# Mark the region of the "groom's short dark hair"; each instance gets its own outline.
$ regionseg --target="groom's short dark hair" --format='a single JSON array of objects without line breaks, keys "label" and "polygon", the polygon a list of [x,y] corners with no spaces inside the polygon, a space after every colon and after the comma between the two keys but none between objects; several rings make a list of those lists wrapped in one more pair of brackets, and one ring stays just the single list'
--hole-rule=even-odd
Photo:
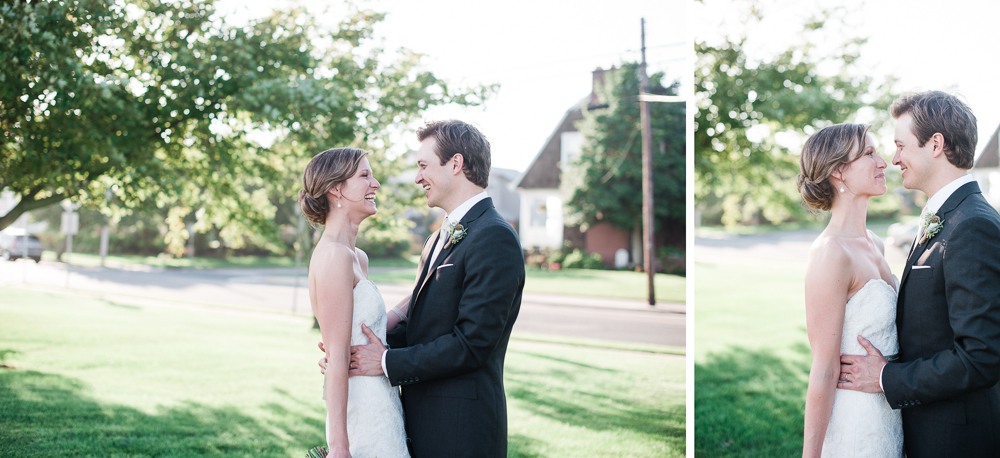
[{"label": "groom's short dark hair", "polygon": [[418,140],[422,141],[430,137],[436,138],[436,151],[442,166],[455,155],[460,153],[463,157],[463,171],[467,179],[474,184],[484,189],[488,187],[488,183],[491,163],[490,143],[478,129],[470,124],[458,120],[430,121],[417,131]]},{"label": "groom's short dark hair", "polygon": [[895,100],[890,107],[890,112],[894,119],[908,113],[913,117],[912,132],[918,138],[920,148],[936,133],[940,133],[944,138],[944,152],[950,163],[961,169],[972,169],[974,162],[975,150],[978,140],[977,121],[969,106],[953,95],[940,91],[928,91],[924,92],[904,94]]}]

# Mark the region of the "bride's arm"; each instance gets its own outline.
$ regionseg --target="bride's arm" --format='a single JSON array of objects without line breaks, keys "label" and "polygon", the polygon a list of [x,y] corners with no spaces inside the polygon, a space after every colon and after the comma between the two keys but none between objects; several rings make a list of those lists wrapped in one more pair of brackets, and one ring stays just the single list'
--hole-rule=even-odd
[{"label": "bride's arm", "polygon": [[401,321],[407,317],[409,304],[412,296],[412,293],[401,300],[399,304],[391,308],[387,314],[387,330],[391,330]]},{"label": "bride's arm", "polygon": [[327,427],[329,457],[350,457],[346,425],[351,330],[353,315],[353,285],[354,281],[353,256],[349,249],[335,245],[320,258],[316,260],[314,283],[309,286],[315,287],[317,305],[314,311],[320,327],[328,364],[325,375],[326,379],[326,396],[329,419]]},{"label": "bride's arm", "polygon": [[851,280],[851,265],[849,257],[839,247],[828,244],[819,244],[811,251],[805,278],[805,299],[807,330],[813,358],[810,372],[806,398],[803,454],[804,458],[820,456],[830,417],[840,372],[840,352],[846,302]]}]

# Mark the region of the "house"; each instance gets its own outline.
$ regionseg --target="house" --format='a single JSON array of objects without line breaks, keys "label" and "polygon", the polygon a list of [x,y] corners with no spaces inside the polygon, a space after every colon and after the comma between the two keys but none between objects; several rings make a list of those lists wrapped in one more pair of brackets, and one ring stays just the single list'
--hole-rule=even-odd
[{"label": "house", "polygon": [[991,137],[985,148],[981,152],[971,171],[978,182],[983,194],[993,207],[1000,209],[1000,137],[1000,127],[998,127]]},{"label": "house", "polygon": [[568,242],[570,246],[582,249],[588,253],[599,253],[607,266],[611,266],[619,249],[630,252],[629,263],[641,263],[641,234],[638,230],[631,233],[617,228],[608,223],[598,223],[582,233],[579,227],[567,227],[564,223],[563,199],[560,192],[561,176],[565,168],[580,152],[583,142],[583,137],[574,124],[583,119],[583,109],[598,109],[604,106],[597,96],[596,88],[604,82],[605,73],[616,69],[604,70],[598,68],[593,73],[593,92],[567,110],[526,170],[514,183],[520,196],[520,221],[519,234],[522,247],[530,251],[543,248],[558,249]]},{"label": "house", "polygon": [[511,184],[521,175],[517,170],[493,167],[491,167],[489,179],[489,184],[486,190],[487,194],[493,199],[494,206],[498,213],[510,223],[516,230],[519,226],[521,201],[519,196]]}]

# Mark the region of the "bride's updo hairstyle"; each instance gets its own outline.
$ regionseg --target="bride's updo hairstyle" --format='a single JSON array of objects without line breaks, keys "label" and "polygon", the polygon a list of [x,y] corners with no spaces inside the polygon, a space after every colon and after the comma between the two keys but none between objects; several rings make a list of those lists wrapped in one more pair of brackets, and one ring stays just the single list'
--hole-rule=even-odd
[{"label": "bride's updo hairstyle", "polygon": [[307,165],[303,174],[303,189],[299,191],[299,204],[302,211],[308,221],[321,225],[325,224],[331,204],[328,198],[328,191],[354,175],[362,158],[370,152],[360,149],[350,147],[329,149],[313,157]]},{"label": "bride's updo hairstyle", "polygon": [[837,192],[830,180],[831,174],[857,159],[850,157],[852,149],[863,147],[870,125],[864,124],[843,123],[827,127],[809,137],[804,146],[800,156],[800,174],[796,177],[797,188],[806,204],[815,209],[826,211],[830,210]]}]

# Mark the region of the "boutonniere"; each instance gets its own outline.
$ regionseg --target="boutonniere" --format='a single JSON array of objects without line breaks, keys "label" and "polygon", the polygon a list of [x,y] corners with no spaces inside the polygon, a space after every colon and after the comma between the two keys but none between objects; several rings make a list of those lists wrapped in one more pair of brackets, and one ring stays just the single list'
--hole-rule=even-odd
[{"label": "boutonniere", "polygon": [[447,249],[452,246],[457,244],[465,237],[467,233],[467,229],[463,225],[459,223],[451,223],[446,229],[447,234],[449,238],[446,242],[442,249]]},{"label": "boutonniere", "polygon": [[922,244],[931,239],[937,234],[939,233],[943,226],[942,220],[933,212],[926,214],[922,222],[922,235],[917,244]]}]

